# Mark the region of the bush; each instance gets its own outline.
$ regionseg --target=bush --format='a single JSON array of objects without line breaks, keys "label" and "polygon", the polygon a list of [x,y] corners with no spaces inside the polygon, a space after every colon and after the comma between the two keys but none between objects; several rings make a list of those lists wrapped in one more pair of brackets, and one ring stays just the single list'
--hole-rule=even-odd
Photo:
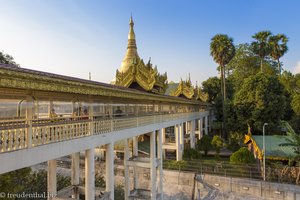
[{"label": "bush", "polygon": [[204,155],[207,156],[208,152],[208,151],[212,149],[211,140],[211,138],[209,136],[205,135],[198,141],[200,142],[197,142],[197,146],[198,150],[203,151],[204,151]]},{"label": "bush", "polygon": [[115,200],[123,200],[125,199],[125,195],[124,186],[122,185],[115,185],[114,190],[114,196]]},{"label": "bush", "polygon": [[219,156],[220,150],[223,146],[223,142],[221,138],[219,137],[221,136],[215,135],[212,140],[211,143],[214,149],[216,150],[217,156]]},{"label": "bush", "polygon": [[240,148],[238,151],[237,151],[233,153],[230,157],[230,163],[235,164],[251,164],[255,163],[255,159],[253,154],[245,147]]},{"label": "bush", "polygon": [[188,165],[187,161],[181,161],[171,160],[167,160],[165,161],[164,162],[165,167],[166,165],[166,169],[177,170],[183,170],[187,169],[187,165]]},{"label": "bush", "polygon": [[196,159],[200,159],[201,157],[201,153],[198,151],[194,149],[186,149],[184,150],[183,159],[191,160]]},{"label": "bush", "polygon": [[243,142],[244,136],[242,133],[236,132],[230,132],[229,139],[230,142],[229,143],[227,147],[227,149],[232,151],[233,152],[234,152],[240,149],[241,148],[240,144]]}]

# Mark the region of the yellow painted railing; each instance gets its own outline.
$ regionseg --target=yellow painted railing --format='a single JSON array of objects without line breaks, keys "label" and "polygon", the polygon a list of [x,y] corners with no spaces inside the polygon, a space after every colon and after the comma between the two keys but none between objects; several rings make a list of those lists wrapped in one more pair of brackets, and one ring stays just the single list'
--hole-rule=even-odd
[{"label": "yellow painted railing", "polygon": [[41,123],[35,120],[30,121],[14,122],[5,126],[0,126],[0,152],[5,152],[17,150],[52,143],[93,135],[100,134],[132,128],[137,127],[180,119],[186,117],[193,117],[195,118],[200,117],[200,113],[181,113],[175,114],[155,115],[138,117],[107,119],[97,119],[91,120],[87,119],[81,120],[72,120],[68,119],[60,121],[42,121]]}]

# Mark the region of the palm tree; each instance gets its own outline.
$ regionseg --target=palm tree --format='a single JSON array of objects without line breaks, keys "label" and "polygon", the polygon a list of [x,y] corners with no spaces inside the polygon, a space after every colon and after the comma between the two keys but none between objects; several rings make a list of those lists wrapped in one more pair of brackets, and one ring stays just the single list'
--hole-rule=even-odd
[{"label": "palm tree", "polygon": [[218,63],[221,68],[221,89],[222,99],[223,117],[223,121],[222,134],[226,140],[227,136],[225,130],[225,107],[224,103],[226,99],[226,95],[225,72],[225,67],[231,60],[234,57],[235,53],[235,47],[233,43],[233,39],[224,34],[217,34],[211,39],[210,48],[210,53],[216,63]]},{"label": "palm tree", "polygon": [[256,41],[253,41],[251,44],[252,50],[255,54],[259,56],[261,60],[261,72],[263,72],[263,62],[264,58],[270,54],[270,46],[268,42],[268,40],[272,33],[269,31],[261,31],[252,36]]},{"label": "palm tree", "polygon": [[275,60],[276,60],[278,64],[279,76],[281,75],[281,68],[279,59],[288,51],[287,42],[288,42],[288,38],[283,34],[277,34],[277,35],[269,37],[269,44],[271,48],[270,56]]}]

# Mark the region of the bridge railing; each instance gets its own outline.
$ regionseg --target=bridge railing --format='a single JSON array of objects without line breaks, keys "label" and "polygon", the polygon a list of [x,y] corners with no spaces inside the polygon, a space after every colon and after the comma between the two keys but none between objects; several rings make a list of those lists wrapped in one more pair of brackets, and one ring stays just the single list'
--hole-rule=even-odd
[{"label": "bridge railing", "polygon": [[39,123],[37,120],[26,120],[19,123],[14,122],[15,125],[10,124],[10,126],[0,127],[0,152],[7,152],[52,143],[98,134],[102,134],[114,131],[116,131],[153,124],[174,120],[190,116],[196,118],[201,115],[198,111],[194,113],[182,113],[172,114],[156,115],[137,117],[106,119],[102,119],[62,120],[58,121],[53,119]]}]

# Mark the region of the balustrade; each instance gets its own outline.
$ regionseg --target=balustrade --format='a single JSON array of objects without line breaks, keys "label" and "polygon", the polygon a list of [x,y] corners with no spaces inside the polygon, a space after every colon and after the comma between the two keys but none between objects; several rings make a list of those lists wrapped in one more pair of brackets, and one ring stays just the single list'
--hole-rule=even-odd
[{"label": "balustrade", "polygon": [[[5,122],[5,125],[0,126],[0,151],[5,152],[38,146],[77,138],[84,137],[91,135],[108,133],[109,132],[116,131],[158,123],[174,120],[190,116],[196,118],[200,113],[178,113],[176,114],[154,115],[138,117],[117,118],[111,119],[93,119],[95,120],[83,119],[72,120],[66,119],[53,121],[49,120],[32,120],[32,127],[29,127],[24,120],[15,121],[15,120],[10,123],[9,121]],[[31,128],[31,138],[28,137],[27,132],[29,128]],[[32,141],[28,143],[29,138]],[[93,134],[90,130],[94,130]]]}]

